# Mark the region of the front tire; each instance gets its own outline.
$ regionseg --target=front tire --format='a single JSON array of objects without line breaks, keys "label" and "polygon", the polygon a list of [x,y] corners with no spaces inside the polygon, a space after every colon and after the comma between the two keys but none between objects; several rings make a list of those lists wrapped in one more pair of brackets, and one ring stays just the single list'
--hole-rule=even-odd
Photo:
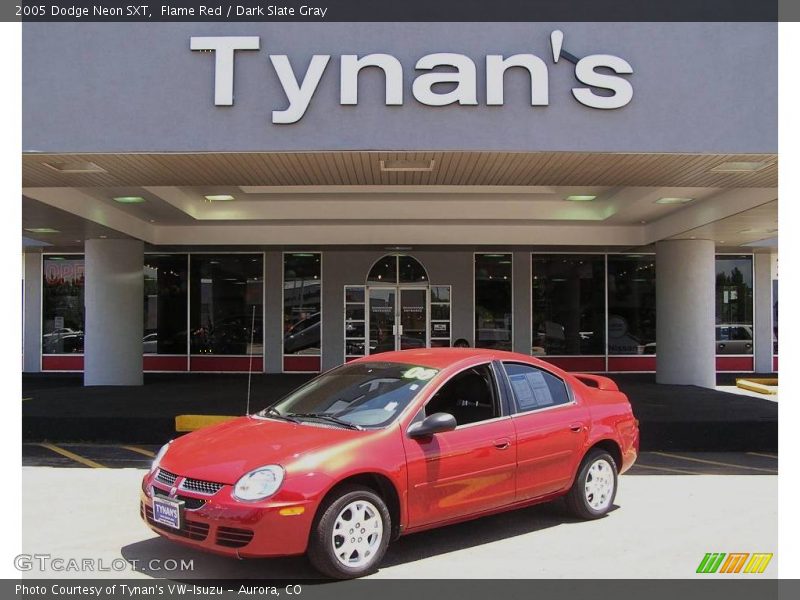
[{"label": "front tire", "polygon": [[584,457],[575,480],[566,497],[566,504],[571,513],[582,519],[597,519],[608,513],[612,506],[616,495],[618,476],[615,462],[609,453],[598,449],[590,452]]},{"label": "front tire", "polygon": [[379,566],[390,541],[392,526],[389,510],[382,498],[369,488],[348,485],[326,500],[321,508],[310,537],[308,556],[313,566],[324,575],[336,579],[349,579],[363,576],[372,572]]}]

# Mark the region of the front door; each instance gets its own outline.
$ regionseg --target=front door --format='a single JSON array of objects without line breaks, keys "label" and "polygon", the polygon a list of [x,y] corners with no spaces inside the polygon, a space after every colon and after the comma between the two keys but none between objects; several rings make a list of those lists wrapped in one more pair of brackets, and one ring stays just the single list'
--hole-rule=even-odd
[{"label": "front door", "polygon": [[374,287],[369,288],[369,354],[376,354],[381,352],[428,347],[428,289],[408,287]]},{"label": "front door", "polygon": [[418,418],[441,412],[453,414],[458,425],[455,430],[438,433],[426,438],[403,438],[406,454],[408,483],[408,516],[410,528],[423,527],[488,511],[513,503],[515,498],[516,454],[514,424],[508,416],[503,414],[493,369],[488,363],[471,367],[455,375],[437,391],[422,410]]}]

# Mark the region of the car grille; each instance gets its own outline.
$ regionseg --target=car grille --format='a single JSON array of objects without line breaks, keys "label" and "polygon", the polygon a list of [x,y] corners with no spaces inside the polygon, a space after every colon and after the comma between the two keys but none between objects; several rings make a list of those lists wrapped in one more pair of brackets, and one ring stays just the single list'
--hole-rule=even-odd
[{"label": "car grille", "polygon": [[174,485],[177,478],[177,475],[163,469],[159,469],[156,475],[155,479],[160,482],[166,485],[170,486]]},{"label": "car grille", "polygon": [[186,478],[182,482],[179,488],[188,491],[208,495],[212,495],[218,492],[223,486],[223,484],[195,479]]},{"label": "car grille", "polygon": [[[197,510],[205,505],[206,501],[202,499],[181,495],[177,495],[173,498],[177,500],[183,501],[186,509],[191,510]],[[153,494],[158,496],[169,497],[169,493],[165,490],[153,486]]]},{"label": "car grille", "polygon": [[248,544],[252,539],[254,534],[253,530],[227,527],[218,527],[217,532],[216,543],[221,546],[235,548],[239,548]]},{"label": "car grille", "polygon": [[141,516],[146,519],[149,524],[157,529],[196,541],[203,541],[208,537],[209,529],[209,525],[207,524],[188,520],[184,520],[182,528],[177,530],[157,522],[153,520],[153,513],[151,507],[143,505],[140,509]]}]

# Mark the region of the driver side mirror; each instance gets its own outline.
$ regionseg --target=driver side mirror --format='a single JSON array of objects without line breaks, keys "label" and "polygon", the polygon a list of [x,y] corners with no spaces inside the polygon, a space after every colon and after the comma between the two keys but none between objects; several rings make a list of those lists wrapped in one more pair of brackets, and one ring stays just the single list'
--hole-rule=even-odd
[{"label": "driver side mirror", "polygon": [[418,422],[412,424],[407,431],[408,436],[412,438],[418,438],[429,437],[436,433],[451,431],[457,427],[457,423],[455,418],[452,414],[440,412],[433,414]]}]

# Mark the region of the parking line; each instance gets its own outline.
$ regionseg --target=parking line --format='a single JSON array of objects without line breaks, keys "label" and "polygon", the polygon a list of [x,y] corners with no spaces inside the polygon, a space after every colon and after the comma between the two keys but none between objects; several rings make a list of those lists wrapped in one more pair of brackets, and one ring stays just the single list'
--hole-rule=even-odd
[{"label": "parking line", "polygon": [[34,399],[31,397],[25,397],[27,398],[22,398],[22,401],[26,401]]},{"label": "parking line", "polygon": [[40,443],[39,446],[43,447],[81,464],[93,468],[106,468],[104,465],[83,457],[53,444],[49,443]]},{"label": "parking line", "polygon": [[689,474],[694,475],[699,473],[692,471],[680,469],[663,467],[641,464],[643,463],[636,462],[633,467],[639,467],[647,469],[651,469],[655,470],[675,473],[682,474]]},{"label": "parking line", "polygon": [[755,452],[747,452],[748,455],[770,458],[777,460],[778,456],[776,455],[763,453]]},{"label": "parking line", "polygon": [[748,466],[709,460],[683,456],[675,454],[660,452],[652,452],[654,454],[667,457],[713,465],[750,470],[769,473],[772,474],[777,474],[777,470],[752,467]]},{"label": "parking line", "polygon": [[124,445],[120,447],[122,448],[151,458],[155,457],[155,453],[145,449],[140,448],[133,446]]}]

